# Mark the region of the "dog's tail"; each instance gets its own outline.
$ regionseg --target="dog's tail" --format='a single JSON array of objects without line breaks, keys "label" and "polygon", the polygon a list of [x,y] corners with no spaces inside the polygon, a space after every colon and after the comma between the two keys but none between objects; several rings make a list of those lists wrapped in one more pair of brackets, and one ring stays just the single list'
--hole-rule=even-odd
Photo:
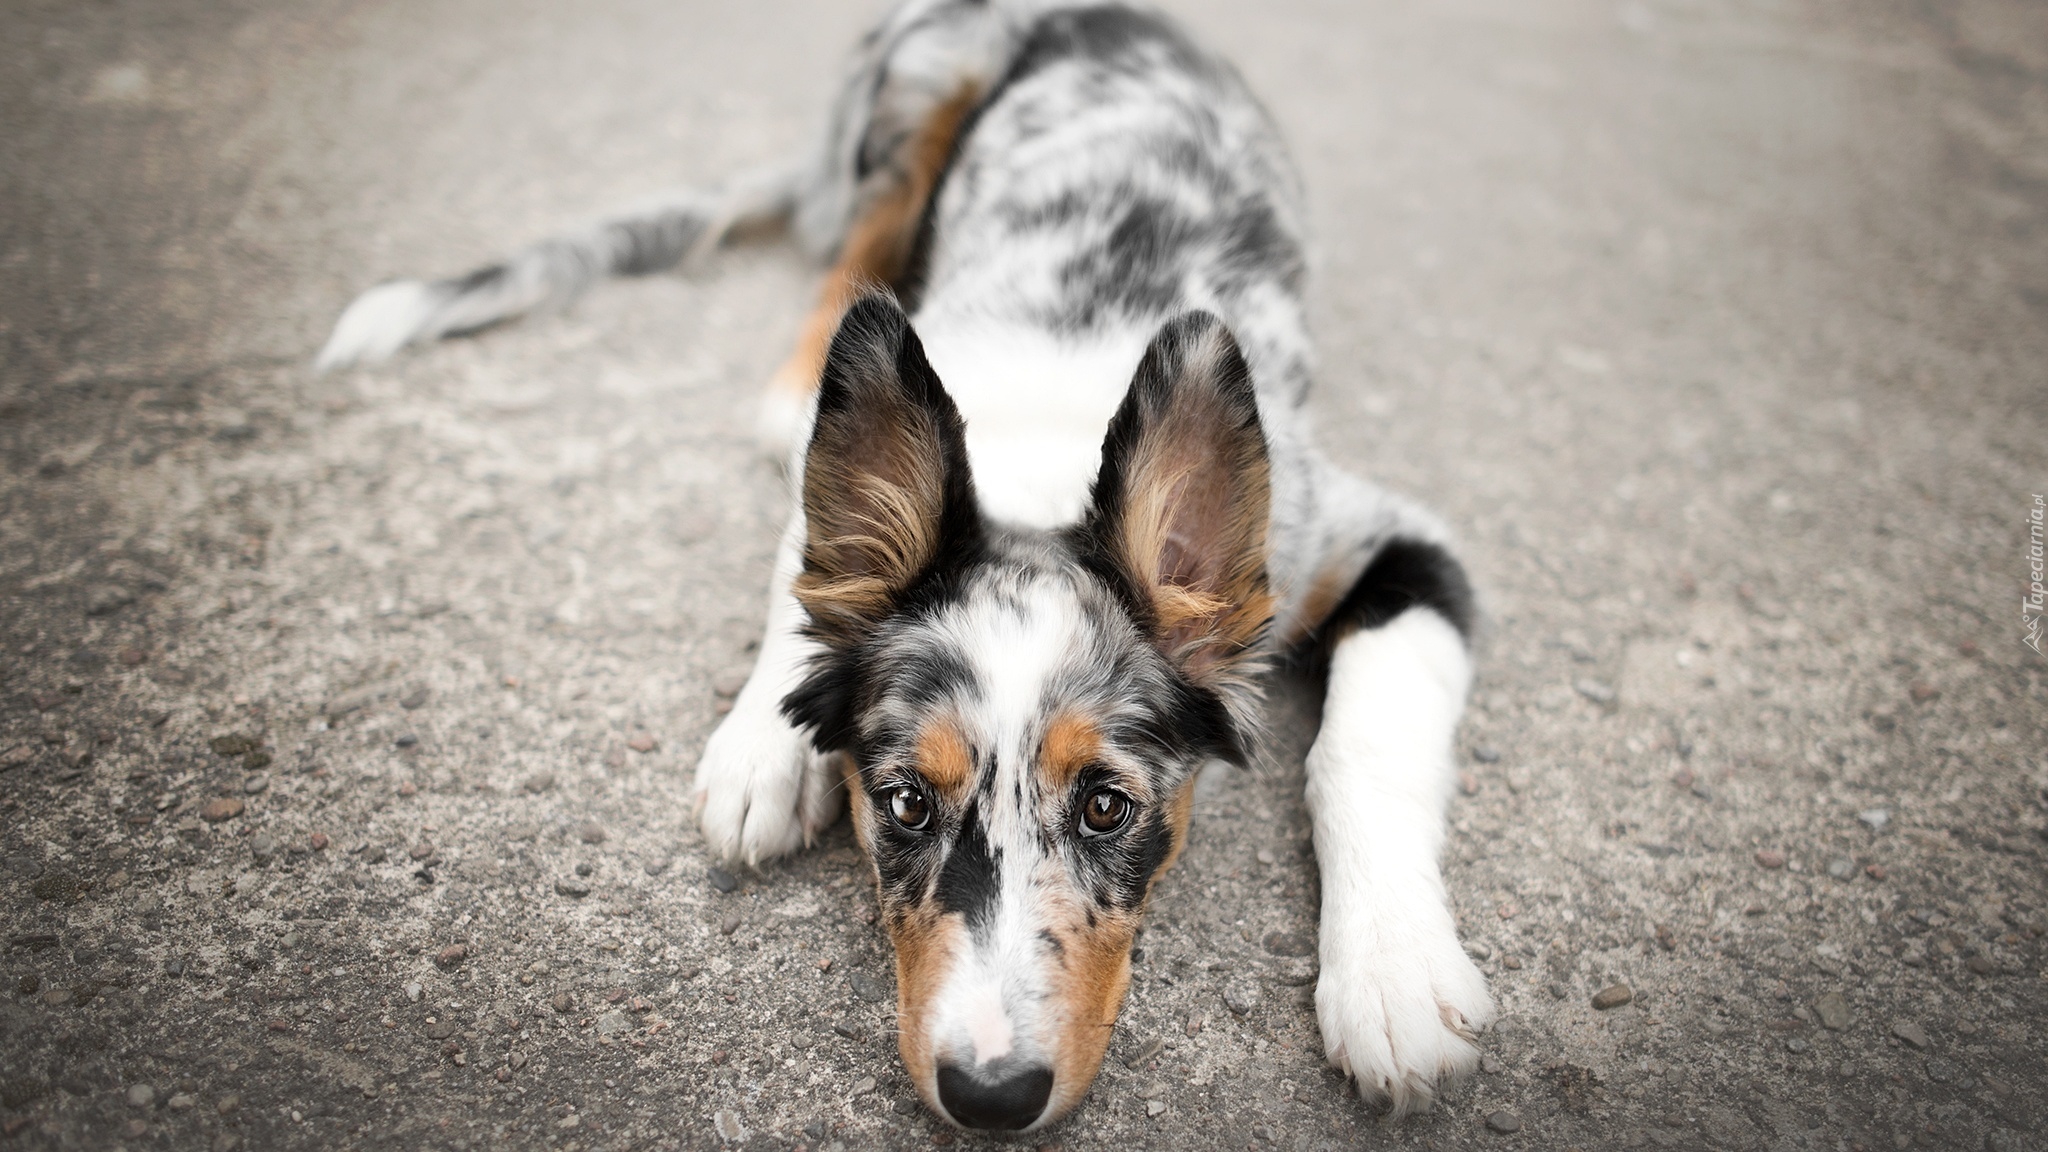
[{"label": "dog's tail", "polygon": [[314,363],[318,371],[383,360],[407,345],[481,330],[540,308],[565,306],[598,280],[611,276],[644,275],[664,271],[739,234],[785,222],[795,206],[800,173],[793,168],[761,172],[718,190],[681,192],[530,246],[504,260],[454,278],[431,281],[395,279],[364,292],[342,314]]}]

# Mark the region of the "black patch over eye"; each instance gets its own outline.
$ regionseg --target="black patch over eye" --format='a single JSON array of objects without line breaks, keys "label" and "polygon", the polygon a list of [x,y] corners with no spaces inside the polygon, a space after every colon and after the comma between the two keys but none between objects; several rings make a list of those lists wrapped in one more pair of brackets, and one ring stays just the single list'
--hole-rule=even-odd
[{"label": "black patch over eye", "polygon": [[1105,836],[1121,830],[1129,821],[1136,805],[1127,797],[1113,789],[1099,788],[1090,792],[1083,801],[1081,817],[1081,832],[1083,836]]},{"label": "black patch over eye", "polygon": [[889,804],[892,817],[898,825],[906,831],[920,832],[929,828],[932,822],[932,809],[924,795],[916,788],[906,785],[895,788],[890,795]]}]

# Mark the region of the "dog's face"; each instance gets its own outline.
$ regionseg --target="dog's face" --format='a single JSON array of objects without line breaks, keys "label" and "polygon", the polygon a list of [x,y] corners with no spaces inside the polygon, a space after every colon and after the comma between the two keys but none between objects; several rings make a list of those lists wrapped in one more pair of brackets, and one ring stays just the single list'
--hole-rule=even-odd
[{"label": "dog's face", "polygon": [[959,416],[894,302],[870,297],[851,309],[829,354],[804,476],[806,563],[795,589],[824,653],[785,707],[825,749],[847,752],[854,826],[875,867],[882,911],[897,951],[900,1051],[924,1100],[940,1114],[968,1128],[1029,1129],[1060,1117],[1082,1098],[1100,1066],[1128,980],[1130,952],[1150,887],[1184,843],[1195,772],[1211,758],[1241,760],[1255,698],[1251,682],[1272,614],[1264,564],[1268,497],[1265,448],[1247,370],[1228,332],[1206,315],[1175,320],[1157,336],[1109,430],[1088,516],[1075,529],[1050,535],[985,523],[976,504]]}]

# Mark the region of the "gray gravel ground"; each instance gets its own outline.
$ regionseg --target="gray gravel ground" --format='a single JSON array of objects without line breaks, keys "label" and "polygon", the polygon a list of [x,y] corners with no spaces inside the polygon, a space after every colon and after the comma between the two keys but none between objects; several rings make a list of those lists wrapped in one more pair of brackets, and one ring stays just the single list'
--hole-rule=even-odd
[{"label": "gray gravel ground", "polygon": [[[732,252],[689,274],[605,287],[572,311],[329,379],[302,367],[346,299],[388,274],[455,271],[593,210],[784,153],[819,114],[837,59],[874,3],[23,1],[0,7],[0,410],[0,1147],[124,1148],[909,1148],[957,1141],[913,1105],[890,1038],[891,964],[849,835],[755,875],[711,871],[686,809],[690,765],[749,660],[784,491],[750,446],[750,399],[793,338],[807,272],[777,250]],[[1322,437],[1338,456],[1436,504],[1463,535],[1490,611],[1446,866],[1458,914],[1504,1008],[1482,1074],[1426,1117],[1380,1120],[1324,1068],[1307,1001],[1316,894],[1297,768],[1204,779],[1192,847],[1160,892],[1110,1064],[1077,1117],[1039,1140],[1069,1147],[2042,1149],[2048,1116],[2048,686],[2020,622],[2028,507],[2048,481],[2048,20],[2035,0],[1485,0],[1239,4],[1174,5],[1241,63],[1297,146],[1318,217]],[[1299,685],[1275,703],[1303,731]]]}]

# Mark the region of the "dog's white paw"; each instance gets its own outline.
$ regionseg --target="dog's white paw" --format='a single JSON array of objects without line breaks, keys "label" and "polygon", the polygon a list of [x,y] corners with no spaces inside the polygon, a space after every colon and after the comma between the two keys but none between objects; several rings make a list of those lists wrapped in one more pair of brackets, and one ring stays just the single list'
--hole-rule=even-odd
[{"label": "dog's white paw", "polygon": [[749,706],[744,697],[711,737],[698,764],[695,789],[700,821],[709,849],[717,857],[753,865],[807,845],[838,816],[842,790],[833,757],[815,752],[807,736],[770,707]]},{"label": "dog's white paw", "polygon": [[1335,923],[1326,914],[1320,948],[1322,965],[1316,996],[1318,1019],[1329,1061],[1356,1079],[1362,1097],[1389,1105],[1397,1115],[1429,1108],[1439,1086],[1454,1083],[1472,1072],[1480,1059],[1475,1035],[1496,1013],[1484,977],[1460,947],[1449,913],[1440,907],[1378,909],[1368,922]]}]

